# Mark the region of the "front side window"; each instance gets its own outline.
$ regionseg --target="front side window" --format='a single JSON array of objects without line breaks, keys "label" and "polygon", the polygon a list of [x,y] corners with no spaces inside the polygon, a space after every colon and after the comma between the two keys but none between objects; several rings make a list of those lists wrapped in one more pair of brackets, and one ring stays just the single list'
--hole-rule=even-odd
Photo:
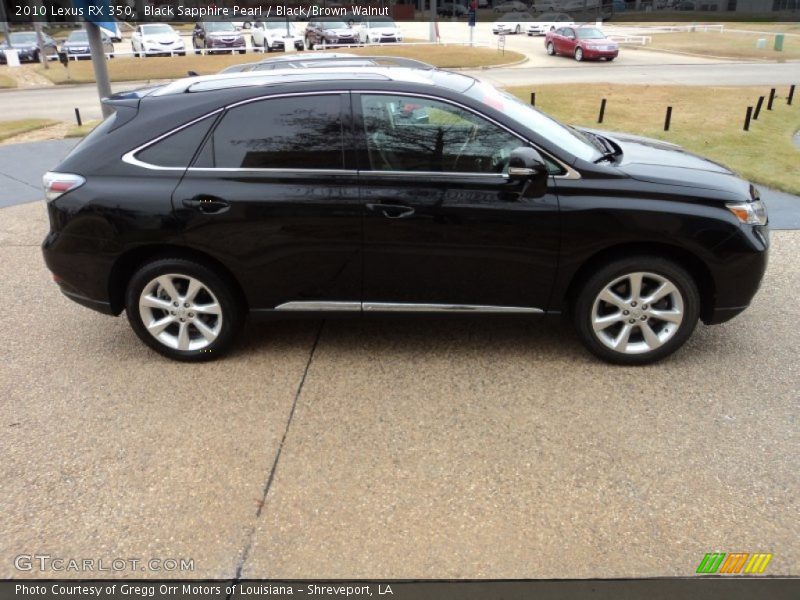
[{"label": "front side window", "polygon": [[503,129],[471,112],[441,101],[402,95],[366,95],[361,95],[361,107],[369,168],[375,171],[502,173],[506,170],[511,151],[524,144],[520,139]]},{"label": "front side window", "polygon": [[205,145],[196,166],[210,168],[315,169],[342,169],[344,165],[344,151],[340,96],[336,93],[316,96],[295,96],[262,100],[235,107],[227,111]]}]

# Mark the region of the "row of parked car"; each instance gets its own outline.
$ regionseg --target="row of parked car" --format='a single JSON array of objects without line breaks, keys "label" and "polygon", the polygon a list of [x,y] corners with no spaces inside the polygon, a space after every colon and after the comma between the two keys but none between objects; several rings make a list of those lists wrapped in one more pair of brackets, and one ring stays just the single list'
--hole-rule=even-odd
[{"label": "row of parked car", "polygon": [[[52,36],[43,33],[43,45],[45,56],[51,60],[57,60],[60,52],[68,58],[79,59],[87,59],[91,58],[88,37],[86,31],[82,29],[78,29],[71,32],[61,44],[60,50],[57,42]],[[18,57],[21,62],[39,62],[41,55],[36,32],[32,31],[11,32],[10,37],[11,45],[17,52]],[[102,34],[104,51],[109,58],[114,58],[114,46],[112,40],[106,34]],[[5,51],[9,48],[8,40],[3,40],[0,44],[0,64],[5,64],[7,60]]]}]

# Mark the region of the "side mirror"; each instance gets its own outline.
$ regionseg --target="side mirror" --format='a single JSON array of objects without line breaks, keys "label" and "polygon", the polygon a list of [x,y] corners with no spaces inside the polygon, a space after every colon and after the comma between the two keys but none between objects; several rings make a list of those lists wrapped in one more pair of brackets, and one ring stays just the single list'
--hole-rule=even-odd
[{"label": "side mirror", "polygon": [[532,147],[522,146],[513,150],[509,158],[508,175],[511,180],[524,181],[528,182],[522,195],[530,197],[539,197],[545,194],[549,175],[546,164],[540,153]]}]

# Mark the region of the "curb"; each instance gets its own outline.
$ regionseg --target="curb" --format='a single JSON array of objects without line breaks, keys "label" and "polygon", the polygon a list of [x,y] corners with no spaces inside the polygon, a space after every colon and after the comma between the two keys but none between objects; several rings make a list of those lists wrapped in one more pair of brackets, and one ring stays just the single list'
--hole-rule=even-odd
[{"label": "curb", "polygon": [[715,60],[719,60],[741,62],[778,63],[785,62],[791,62],[791,60],[770,59],[753,57],[740,57],[722,56],[703,54],[656,48],[645,46],[631,46],[626,48],[637,51],[641,50],[660,53],[687,56]]},{"label": "curb", "polygon": [[461,67],[441,67],[441,69],[451,71],[463,71],[486,70],[514,67],[530,61],[530,57],[526,56],[523,59],[513,62],[487,66]]}]

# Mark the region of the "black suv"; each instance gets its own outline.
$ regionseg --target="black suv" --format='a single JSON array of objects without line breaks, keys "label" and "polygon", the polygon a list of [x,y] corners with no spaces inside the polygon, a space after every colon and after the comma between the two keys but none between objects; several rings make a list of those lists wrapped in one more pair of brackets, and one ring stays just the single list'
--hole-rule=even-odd
[{"label": "black suv", "polygon": [[146,344],[172,359],[199,360],[217,357],[229,346],[247,315],[387,313],[483,313],[505,315],[569,314],[588,349],[608,361],[631,364],[650,362],[674,352],[691,334],[699,317],[708,324],[726,321],[745,309],[758,289],[767,261],[767,215],[754,187],[722,166],[660,141],[567,127],[513,97],[465,75],[436,70],[368,67],[272,71],[188,78],[159,87],[119,94],[106,101],[116,110],[44,179],[51,230],[42,244],[45,260],[61,290],[74,301],[111,315],[126,311],[133,329]]}]

